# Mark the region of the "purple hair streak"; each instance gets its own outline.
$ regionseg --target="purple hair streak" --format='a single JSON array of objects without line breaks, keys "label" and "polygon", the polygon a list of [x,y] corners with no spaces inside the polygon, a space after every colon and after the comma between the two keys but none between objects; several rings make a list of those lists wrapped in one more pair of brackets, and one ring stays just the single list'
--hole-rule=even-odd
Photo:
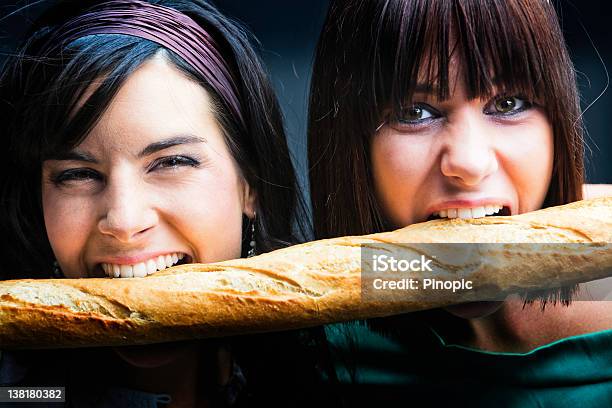
[{"label": "purple hair streak", "polygon": [[150,40],[174,52],[201,74],[218,93],[222,100],[244,126],[243,116],[241,112],[237,87],[226,62],[218,50],[217,45],[209,33],[188,16],[174,9],[137,0],[111,0],[97,5],[86,12],[68,21],[52,34],[44,49],[46,56],[52,55],[64,45],[86,36],[100,34],[122,34]]}]

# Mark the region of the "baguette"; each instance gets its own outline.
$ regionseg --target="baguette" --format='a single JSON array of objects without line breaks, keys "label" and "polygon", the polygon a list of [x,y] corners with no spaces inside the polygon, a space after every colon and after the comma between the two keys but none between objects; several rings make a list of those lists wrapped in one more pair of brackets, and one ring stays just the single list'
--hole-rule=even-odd
[{"label": "baguette", "polygon": [[[17,280],[0,282],[0,349],[132,345],[298,328],[354,319],[371,318],[432,308],[468,301],[504,296],[518,291],[556,287],[612,276],[612,197],[604,197],[541,210],[520,215],[469,219],[437,220],[414,225],[392,232],[317,241],[278,250],[251,258],[207,264],[193,264],[177,266],[143,278],[123,279],[98,278],[80,279]],[[437,259],[437,277],[467,277],[473,281],[473,289],[453,293],[445,291],[435,297],[420,291],[403,291],[392,301],[362,297],[361,248],[384,243],[400,253],[412,255],[422,252],[413,243],[538,243],[583,244],[554,251],[513,251],[512,246],[485,247],[481,261],[477,266]],[[424,278],[424,274],[414,273],[417,278]]]}]

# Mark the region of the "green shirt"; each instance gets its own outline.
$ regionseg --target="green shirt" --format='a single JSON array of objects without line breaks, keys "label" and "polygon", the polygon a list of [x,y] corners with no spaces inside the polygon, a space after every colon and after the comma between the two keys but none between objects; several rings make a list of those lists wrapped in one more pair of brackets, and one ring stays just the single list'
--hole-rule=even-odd
[{"label": "green shirt", "polygon": [[428,332],[416,342],[383,335],[370,329],[363,321],[326,326],[326,332],[339,383],[349,404],[374,404],[380,406],[448,406],[450,402],[455,406],[540,407],[612,407],[612,330],[570,337],[539,347],[527,353],[507,353],[487,352],[447,343],[432,329],[420,329]]}]

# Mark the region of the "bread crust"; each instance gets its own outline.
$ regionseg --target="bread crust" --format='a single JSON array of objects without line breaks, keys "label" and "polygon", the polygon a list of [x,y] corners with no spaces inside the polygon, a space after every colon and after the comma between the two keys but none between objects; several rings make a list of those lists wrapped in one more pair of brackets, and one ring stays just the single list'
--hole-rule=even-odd
[{"label": "bread crust", "polygon": [[[98,278],[84,279],[26,279],[0,282],[0,348],[50,348],[142,344],[306,327],[339,321],[385,316],[510,294],[520,290],[548,288],[612,276],[612,197],[604,197],[541,210],[516,216],[469,219],[438,220],[414,225],[392,232],[315,241],[248,258],[209,264],[193,264],[177,266],[143,278],[123,279]],[[582,243],[578,253],[573,249],[557,253],[511,252],[511,246],[500,250],[488,249],[479,268],[461,272],[462,267],[439,260],[437,267],[446,276],[466,276],[474,282],[474,290],[432,296],[419,291],[402,292],[394,302],[361,297],[361,245],[387,244],[402,252],[416,251],[414,243]]]}]

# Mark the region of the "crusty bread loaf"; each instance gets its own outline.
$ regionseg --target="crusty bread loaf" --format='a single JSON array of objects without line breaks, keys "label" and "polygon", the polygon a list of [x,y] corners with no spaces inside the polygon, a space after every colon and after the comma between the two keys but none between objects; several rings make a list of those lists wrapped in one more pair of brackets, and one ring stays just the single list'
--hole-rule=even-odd
[{"label": "crusty bread loaf", "polygon": [[[393,232],[354,237],[344,237],[307,243],[250,258],[207,264],[181,265],[143,278],[123,279],[102,279],[18,280],[0,282],[0,348],[64,347],[139,344],[303,327],[344,320],[377,317],[504,295],[518,290],[557,287],[612,275],[612,197],[584,201],[510,217],[492,217],[464,220],[438,220],[410,226]],[[363,299],[361,295],[361,246],[385,242],[406,254],[417,251],[412,243],[585,243],[556,253],[532,251],[513,252],[510,246],[501,250],[487,249],[482,255],[487,262],[481,262],[477,268],[437,261],[438,277],[469,277],[474,283],[473,290],[430,296],[420,291],[403,291],[394,302],[378,299]]]}]

